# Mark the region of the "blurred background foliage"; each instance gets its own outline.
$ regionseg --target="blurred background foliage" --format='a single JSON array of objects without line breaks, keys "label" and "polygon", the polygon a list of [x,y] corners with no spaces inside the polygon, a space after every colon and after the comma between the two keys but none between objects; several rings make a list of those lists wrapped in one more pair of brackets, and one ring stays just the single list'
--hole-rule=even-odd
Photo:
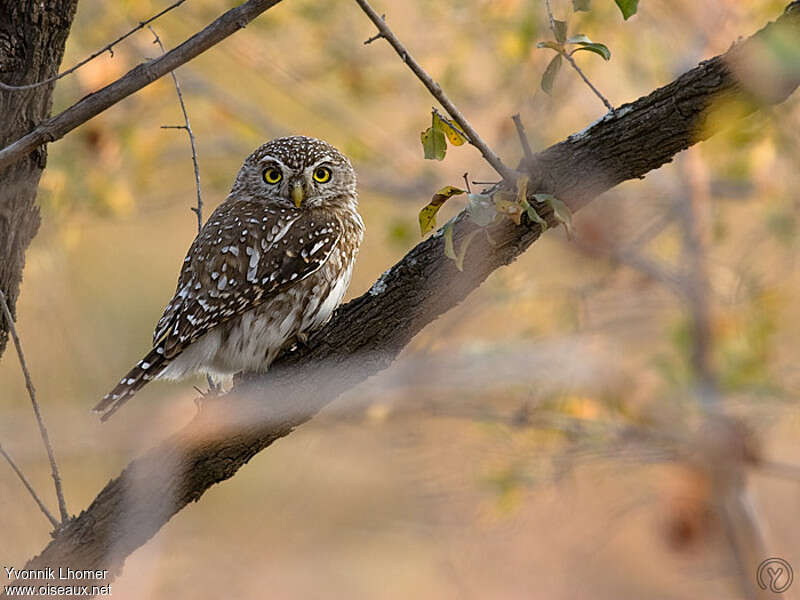
[{"label": "blurred background foliage", "polygon": [[[348,395],[180,515],[129,560],[114,589],[114,598],[251,597],[259,589],[276,598],[612,597],[640,595],[734,597],[738,592],[730,548],[711,517],[686,517],[703,504],[704,477],[656,444],[620,445],[615,432],[657,425],[680,429],[696,415],[708,380],[728,411],[745,417],[759,435],[764,454],[797,464],[800,276],[797,270],[800,102],[796,94],[783,104],[746,118],[641,181],[623,183],[575,216],[575,241],[551,230],[513,266],[496,272],[475,294],[416,337],[395,368]],[[77,512],[134,456],[190,418],[194,411],[192,383],[151,385],[104,427],[87,411],[148,347],[154,324],[172,293],[183,256],[195,234],[193,177],[189,146],[184,132],[159,129],[182,123],[172,81],[164,77],[51,146],[39,196],[44,223],[27,256],[18,324],[65,480],[68,505]],[[496,175],[470,146],[450,149],[445,162],[423,161],[418,133],[429,125],[432,99],[382,40],[363,46],[374,29],[354,3],[286,0],[239,33],[177,71],[197,140],[206,213],[223,200],[244,157],[263,141],[284,134],[323,137],[351,156],[360,178],[361,210],[368,228],[349,294],[358,295],[419,240],[417,212],[437,189],[469,179],[490,182]],[[535,45],[551,37],[540,0],[408,1],[375,7],[508,165],[522,156],[510,116],[520,112],[535,150],[543,149],[601,117],[606,109],[566,67],[548,97],[538,84],[552,53]],[[634,100],[751,33],[782,12],[784,2],[641,0],[638,14],[625,23],[613,2],[594,0],[591,12],[572,14],[570,1],[554,0],[556,16],[613,51],[610,63],[584,52],[575,59],[614,105]],[[51,496],[45,455],[37,439],[16,358],[9,350],[0,363],[0,439],[39,489]],[[166,2],[81,0],[64,63],[70,65],[160,9]],[[0,465],[1,562],[19,567],[48,541],[47,525],[5,465]],[[755,473],[751,484],[768,526],[770,551],[800,566],[800,530],[794,520],[800,487]],[[160,52],[145,31],[58,83],[55,112]],[[199,30],[235,2],[192,0],[154,24],[168,49]],[[456,197],[442,209],[441,224],[465,205]],[[708,351],[697,358],[698,335]]]}]

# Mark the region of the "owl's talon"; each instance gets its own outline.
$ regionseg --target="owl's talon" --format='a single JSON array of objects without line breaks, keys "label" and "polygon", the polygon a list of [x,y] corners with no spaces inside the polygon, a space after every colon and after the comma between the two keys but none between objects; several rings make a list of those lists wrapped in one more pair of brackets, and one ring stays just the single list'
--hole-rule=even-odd
[{"label": "owl's talon", "polygon": [[210,375],[207,374],[208,391],[203,396],[216,396],[221,394],[223,390],[222,384],[214,382]]}]

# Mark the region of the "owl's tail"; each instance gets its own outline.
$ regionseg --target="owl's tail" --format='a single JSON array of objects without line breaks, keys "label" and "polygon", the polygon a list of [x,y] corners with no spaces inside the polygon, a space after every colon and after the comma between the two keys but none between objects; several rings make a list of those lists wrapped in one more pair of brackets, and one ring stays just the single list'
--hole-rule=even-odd
[{"label": "owl's tail", "polygon": [[159,345],[149,353],[134,367],[128,373],[92,410],[96,413],[101,413],[101,421],[105,421],[109,418],[151,380],[158,376],[168,362],[165,358],[163,352],[163,346]]}]

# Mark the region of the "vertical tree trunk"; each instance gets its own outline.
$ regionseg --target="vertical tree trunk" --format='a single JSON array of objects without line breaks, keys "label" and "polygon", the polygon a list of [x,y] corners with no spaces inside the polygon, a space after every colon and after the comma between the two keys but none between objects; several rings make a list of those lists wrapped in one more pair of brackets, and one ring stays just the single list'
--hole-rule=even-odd
[{"label": "vertical tree trunk", "polygon": [[[78,0],[0,0],[0,81],[9,85],[19,85],[44,80],[56,74],[62,60],[65,44],[75,12]],[[41,147],[18,162],[0,170],[0,289],[6,294],[12,314],[16,314],[16,306],[27,248],[38,231],[40,222],[39,211],[35,203],[39,180],[46,163],[46,147]],[[0,147],[4,147],[24,134],[49,116],[52,104],[52,93],[55,82],[31,89],[16,91],[0,91]],[[8,336],[8,325],[0,314],[0,357],[4,352]]]}]

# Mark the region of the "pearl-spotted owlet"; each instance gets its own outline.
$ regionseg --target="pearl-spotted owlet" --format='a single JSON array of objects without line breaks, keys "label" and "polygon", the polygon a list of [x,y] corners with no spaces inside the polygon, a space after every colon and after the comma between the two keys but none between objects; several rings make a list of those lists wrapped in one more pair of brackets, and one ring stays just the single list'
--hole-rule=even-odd
[{"label": "pearl-spotted owlet", "polygon": [[258,148],[246,159],[226,200],[214,211],[190,247],[181,270],[175,294],[166,307],[154,333],[153,348],[94,409],[106,420],[152,378],[177,379],[201,371],[217,379],[243,370],[264,372],[282,349],[296,340],[304,341],[309,333],[326,322],[345,294],[365,228],[357,209],[356,175],[348,159],[329,144],[317,139],[299,136],[274,139]]}]

